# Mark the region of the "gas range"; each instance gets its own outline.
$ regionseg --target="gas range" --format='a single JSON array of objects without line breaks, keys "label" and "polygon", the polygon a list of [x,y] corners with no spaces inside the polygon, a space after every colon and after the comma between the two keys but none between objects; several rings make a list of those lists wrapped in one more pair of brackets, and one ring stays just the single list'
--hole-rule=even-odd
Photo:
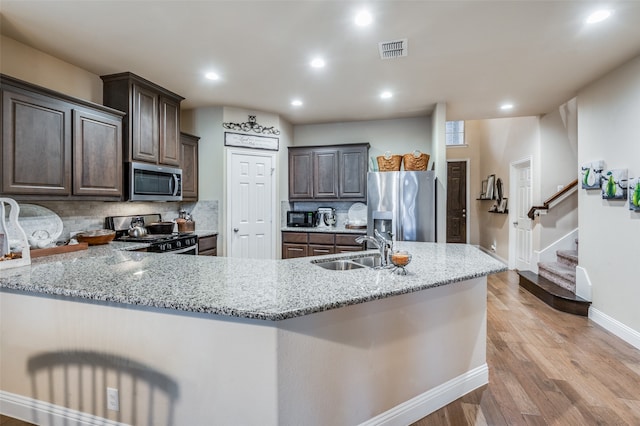
[{"label": "gas range", "polygon": [[116,230],[116,235],[115,240],[125,242],[149,243],[147,252],[160,253],[185,254],[197,254],[198,240],[197,235],[190,233],[151,234],[135,237],[128,234],[129,228],[132,222],[140,220],[144,224],[148,224],[157,222],[161,222],[161,214],[152,214],[150,215],[116,216],[105,218],[105,228]]}]

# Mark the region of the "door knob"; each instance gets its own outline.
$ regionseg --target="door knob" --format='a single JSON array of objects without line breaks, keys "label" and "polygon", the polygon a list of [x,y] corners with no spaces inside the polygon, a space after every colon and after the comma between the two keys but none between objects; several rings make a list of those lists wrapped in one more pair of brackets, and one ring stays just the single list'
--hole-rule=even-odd
[{"label": "door knob", "polygon": [[519,222],[515,221],[517,222],[513,222],[514,227],[515,226],[518,226]]},{"label": "door knob", "polygon": [[235,233],[239,232],[239,228],[233,228],[233,230]]}]

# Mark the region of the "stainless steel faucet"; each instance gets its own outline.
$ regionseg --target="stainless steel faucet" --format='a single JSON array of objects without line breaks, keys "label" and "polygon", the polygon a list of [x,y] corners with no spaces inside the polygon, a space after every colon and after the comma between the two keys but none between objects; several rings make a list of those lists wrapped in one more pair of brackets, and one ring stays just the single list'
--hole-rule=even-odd
[{"label": "stainless steel faucet", "polygon": [[389,254],[393,247],[392,241],[387,239],[376,229],[374,232],[375,237],[369,236],[360,236],[354,240],[359,244],[365,241],[369,242],[374,245],[374,247],[380,250],[381,263],[381,267],[387,267],[389,264]]}]

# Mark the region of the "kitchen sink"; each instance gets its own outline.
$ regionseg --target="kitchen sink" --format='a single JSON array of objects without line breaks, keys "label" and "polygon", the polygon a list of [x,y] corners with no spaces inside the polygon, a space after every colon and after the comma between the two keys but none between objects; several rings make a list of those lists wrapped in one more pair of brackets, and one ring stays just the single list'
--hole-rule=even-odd
[{"label": "kitchen sink", "polygon": [[381,265],[381,257],[378,255],[371,255],[373,256],[360,257],[353,259],[351,259],[352,262],[371,268],[380,267]]},{"label": "kitchen sink", "polygon": [[372,268],[376,268],[381,266],[381,259],[379,255],[371,255],[369,256],[361,256],[352,258],[332,260],[314,260],[310,262],[322,268],[330,270],[342,271],[347,270],[357,269],[365,267]]},{"label": "kitchen sink", "polygon": [[324,261],[320,262],[314,261],[312,263],[316,264],[316,265],[326,269],[339,271],[357,269],[365,267],[359,264],[354,263],[348,260],[334,260],[332,261]]}]

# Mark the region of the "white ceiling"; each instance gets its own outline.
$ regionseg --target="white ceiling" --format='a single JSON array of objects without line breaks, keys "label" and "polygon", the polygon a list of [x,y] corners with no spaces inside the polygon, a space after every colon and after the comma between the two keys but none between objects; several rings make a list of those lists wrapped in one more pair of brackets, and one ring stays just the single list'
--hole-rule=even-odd
[{"label": "white ceiling", "polygon": [[[583,23],[588,14],[602,4],[590,1],[397,1],[241,1],[65,1],[1,0],[0,33],[99,75],[131,71],[185,97],[183,108],[222,105],[274,112],[295,124],[421,116],[431,112],[436,102],[447,102],[447,119],[470,119],[532,115],[549,112],[574,96],[581,87],[640,53],[640,1],[608,1],[615,14],[608,20],[588,27]],[[408,37],[409,57],[387,60],[379,59],[377,42]],[[365,5],[375,17],[372,25],[364,29],[353,25],[353,14]],[[328,65],[320,70],[308,67],[313,55],[323,55]],[[203,79],[203,74],[214,69],[222,78],[216,82]],[[514,103],[514,110],[505,114],[497,109],[505,100]],[[394,97],[383,102],[378,96],[382,90],[394,91]],[[304,100],[304,106],[295,108],[289,104],[294,97]]]}]

